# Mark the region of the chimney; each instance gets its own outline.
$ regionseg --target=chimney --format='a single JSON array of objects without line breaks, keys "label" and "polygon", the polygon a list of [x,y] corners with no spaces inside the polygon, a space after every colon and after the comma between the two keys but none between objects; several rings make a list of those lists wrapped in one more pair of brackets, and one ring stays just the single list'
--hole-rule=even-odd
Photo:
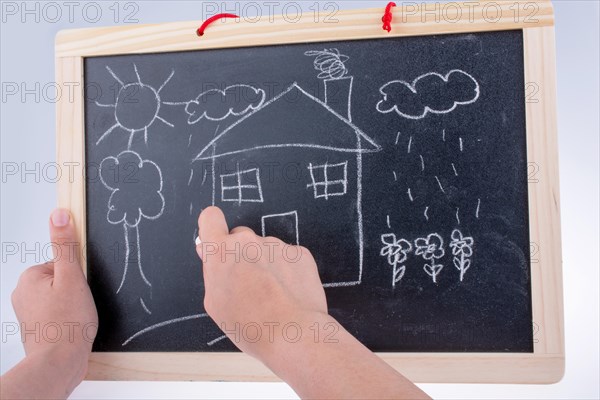
[{"label": "chimney", "polygon": [[346,76],[339,78],[324,79],[325,89],[325,103],[332,109],[350,122],[352,121],[351,112],[351,101],[353,80],[353,76]]}]

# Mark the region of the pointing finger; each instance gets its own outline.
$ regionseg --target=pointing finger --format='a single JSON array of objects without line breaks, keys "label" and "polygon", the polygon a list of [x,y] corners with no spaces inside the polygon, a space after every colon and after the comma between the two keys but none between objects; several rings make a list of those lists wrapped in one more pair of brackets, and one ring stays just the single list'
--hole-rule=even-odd
[{"label": "pointing finger", "polygon": [[198,219],[199,237],[202,242],[218,241],[229,234],[229,230],[223,212],[217,207],[211,206],[202,211]]},{"label": "pointing finger", "polygon": [[[198,222],[199,237],[196,243],[196,248],[199,256],[203,258],[202,249],[208,244],[217,245],[230,233],[223,212],[217,207],[211,206],[202,211],[199,217]],[[197,244],[199,240],[201,244]]]},{"label": "pointing finger", "polygon": [[233,228],[230,233],[233,234],[234,234],[246,231],[247,232],[254,233],[254,232],[251,228],[244,226],[239,226]]}]

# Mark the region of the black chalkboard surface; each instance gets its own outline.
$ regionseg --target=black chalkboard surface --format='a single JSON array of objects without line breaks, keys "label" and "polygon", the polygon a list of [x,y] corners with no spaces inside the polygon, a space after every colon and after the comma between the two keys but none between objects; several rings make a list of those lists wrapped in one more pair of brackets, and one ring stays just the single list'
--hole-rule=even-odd
[{"label": "black chalkboard surface", "polygon": [[236,349],[203,311],[202,266],[194,250],[197,215],[211,203],[223,208],[230,226],[245,225],[259,233],[310,248],[317,261],[332,315],[372,350],[400,352],[533,352],[522,30],[384,39],[85,58],[86,191],[88,279],[98,307],[100,325],[94,351],[227,351]]}]

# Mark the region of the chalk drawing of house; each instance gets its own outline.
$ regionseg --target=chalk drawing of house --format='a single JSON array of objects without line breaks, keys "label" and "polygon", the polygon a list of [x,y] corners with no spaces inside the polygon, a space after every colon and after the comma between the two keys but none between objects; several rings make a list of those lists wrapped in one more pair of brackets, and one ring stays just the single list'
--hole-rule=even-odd
[{"label": "chalk drawing of house", "polygon": [[[363,271],[362,181],[363,153],[377,152],[382,148],[351,122],[351,104],[353,77],[346,77],[325,80],[325,101],[320,100],[294,83],[281,93],[246,115],[216,135],[195,157],[193,164],[203,163],[212,182],[212,204],[221,207],[228,219],[229,224],[249,226],[262,235],[277,237],[290,244],[298,244],[309,248],[315,257],[324,287],[360,285]],[[294,259],[295,253],[289,250],[288,259]]]}]

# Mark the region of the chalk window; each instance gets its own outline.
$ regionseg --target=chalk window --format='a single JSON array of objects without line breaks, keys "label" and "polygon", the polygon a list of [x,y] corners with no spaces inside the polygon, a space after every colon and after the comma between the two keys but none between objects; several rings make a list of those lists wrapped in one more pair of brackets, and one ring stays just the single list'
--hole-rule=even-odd
[{"label": "chalk window", "polygon": [[264,202],[263,197],[260,179],[260,172],[257,168],[239,171],[239,164],[235,173],[221,175],[221,199],[225,202],[236,202],[240,204],[243,202]]},{"label": "chalk window", "polygon": [[323,198],[327,199],[331,196],[341,196],[347,193],[347,160],[346,162],[337,164],[327,164],[313,166],[311,162],[308,167],[310,174],[312,183],[307,185],[307,188],[313,188],[314,198]]}]

